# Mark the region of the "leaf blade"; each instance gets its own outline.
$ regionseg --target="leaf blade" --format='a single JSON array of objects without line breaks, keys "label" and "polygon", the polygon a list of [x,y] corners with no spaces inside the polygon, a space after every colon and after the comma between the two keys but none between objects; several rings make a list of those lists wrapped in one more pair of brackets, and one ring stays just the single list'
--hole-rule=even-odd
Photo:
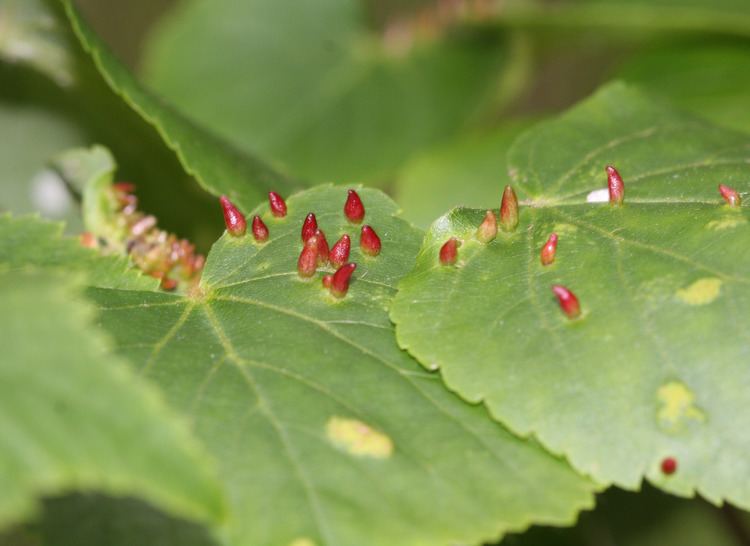
[{"label": "leaf blade", "polygon": [[[690,496],[697,491],[714,502],[726,499],[747,507],[750,493],[737,477],[750,471],[740,461],[742,448],[749,440],[731,415],[746,402],[739,386],[747,380],[739,364],[746,356],[744,320],[740,311],[745,300],[747,212],[725,208],[716,190],[717,179],[729,182],[743,191],[748,139],[741,134],[719,129],[651,101],[630,88],[614,84],[559,118],[533,129],[520,138],[508,155],[517,186],[526,189],[520,229],[484,247],[471,239],[484,211],[458,208],[436,222],[426,237],[415,271],[403,281],[391,313],[400,343],[422,362],[439,365],[448,386],[472,402],[485,401],[493,416],[521,435],[534,434],[551,452],[564,454],[576,468],[602,483],[637,489],[643,477],[671,493]],[[625,207],[585,202],[590,191],[606,189],[605,164],[621,165],[626,187]],[[562,314],[549,288],[560,283],[574,291],[582,302],[583,318],[572,322]],[[465,239],[459,268],[437,266],[437,249],[449,235]],[[539,264],[539,250],[553,230],[561,236],[555,263],[547,268]],[[677,456],[679,472],[667,477],[659,469],[663,457]],[[429,343],[427,331],[445,341],[439,346]],[[434,293],[447,293],[445,301],[434,302]]]},{"label": "leaf blade", "polygon": [[79,285],[59,275],[28,271],[0,273],[1,333],[4,355],[0,369],[2,377],[2,446],[0,463],[6,471],[1,476],[4,494],[0,504],[0,526],[16,522],[32,513],[37,496],[58,494],[75,488],[92,489],[118,495],[128,494],[141,497],[173,513],[215,525],[223,520],[224,502],[205,455],[189,435],[184,424],[171,413],[154,391],[138,380],[116,359],[103,359],[107,345],[99,333],[90,329],[92,308],[71,297],[71,292],[79,291]]}]

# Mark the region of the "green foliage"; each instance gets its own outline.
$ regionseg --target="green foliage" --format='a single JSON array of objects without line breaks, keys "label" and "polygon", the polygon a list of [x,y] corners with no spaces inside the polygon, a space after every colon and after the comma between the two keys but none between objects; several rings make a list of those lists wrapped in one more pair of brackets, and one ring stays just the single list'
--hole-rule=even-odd
[{"label": "green foliage", "polygon": [[[64,43],[65,25],[53,17],[42,0],[0,0],[0,59],[8,63],[0,65],[0,140],[4,143],[0,150],[0,183],[3,189],[0,199],[0,209],[23,213],[38,210],[55,219],[65,219],[73,224],[73,230],[81,226],[78,213],[64,189],[44,168],[46,161],[59,150],[81,144],[84,138],[81,129],[77,127],[61,112],[49,107],[54,101],[47,76],[61,86],[71,86],[73,58]],[[24,70],[23,65],[32,67],[45,76],[35,76]],[[59,198],[49,205],[44,198],[51,193]]]},{"label": "green foliage", "polygon": [[103,46],[99,38],[90,30],[69,1],[63,1],[68,16],[79,40],[110,87],[130,106],[150,124],[156,128],[168,146],[175,151],[186,171],[195,176],[199,183],[213,193],[226,193],[245,206],[252,206],[262,199],[265,191],[271,188],[282,190],[291,188],[294,184],[288,179],[252,156],[238,151],[231,146],[194,126],[184,117],[143,89],[124,66]]},{"label": "green foliage", "polygon": [[663,44],[652,47],[630,59],[618,72],[618,76],[650,92],[672,100],[677,104],[722,125],[739,130],[750,131],[750,112],[747,108],[747,95],[743,81],[746,74],[750,72],[750,46],[744,41],[721,41],[707,42],[702,40]]},{"label": "green foliage", "polygon": [[[357,227],[349,225],[342,211],[346,190],[328,186],[308,191],[288,199],[289,216],[274,220],[266,204],[257,210],[269,227],[271,238],[261,246],[249,234],[239,239],[225,233],[211,251],[201,285],[202,293],[192,298],[134,291],[92,290],[90,294],[100,309],[102,325],[116,337],[120,353],[164,391],[172,405],[190,416],[196,433],[217,458],[232,506],[230,538],[233,544],[288,544],[306,538],[317,544],[443,544],[451,541],[474,542],[538,521],[565,523],[591,502],[591,485],[530,442],[517,439],[488,418],[483,408],[467,406],[397,347],[386,310],[399,279],[411,268],[421,234],[393,215],[396,205],[377,191],[361,189],[368,220],[384,240],[380,256],[368,258],[359,252]],[[299,280],[296,270],[302,220],[311,209],[332,243],[344,232],[352,234],[352,260],[359,265],[347,298],[336,301],[320,284],[320,274],[310,281]],[[553,490],[530,488],[530,483],[547,484]]]},{"label": "green foliage", "polygon": [[[206,249],[219,233],[217,224],[207,221],[206,210],[216,210],[214,201],[206,208],[206,195],[199,193],[173,153],[165,146],[156,132],[111,91],[78,45],[57,0],[33,1],[3,0],[0,4],[1,17],[0,44],[12,44],[26,54],[14,56],[14,64],[0,64],[0,135],[2,139],[0,179],[3,189],[0,195],[0,208],[18,213],[35,210],[50,218],[66,220],[68,232],[76,232],[81,230],[80,212],[73,197],[66,198],[64,185],[48,169],[48,160],[65,149],[97,142],[107,145],[123,165],[119,176],[138,181],[140,202],[158,215],[163,226],[189,236]],[[169,204],[169,196],[180,194],[180,207]],[[54,74],[41,68],[52,64],[61,75],[53,79]],[[51,47],[39,47],[37,40],[60,47],[50,54]]]},{"label": "green foliage", "polygon": [[455,32],[447,40],[420,39],[417,28],[393,28],[391,35],[367,29],[363,3],[355,0],[325,0],[304,3],[293,0],[190,0],[173,13],[156,34],[147,59],[147,78],[154,87],[201,123],[246,149],[256,150],[282,162],[294,173],[319,181],[375,180],[391,173],[411,155],[454,134],[470,117],[478,114],[486,101],[503,101],[502,86],[512,59],[519,59],[518,48],[506,34]]},{"label": "green foliage", "polygon": [[701,32],[734,35],[746,38],[750,36],[750,5],[744,0],[561,0],[551,10],[544,0],[510,0],[496,21],[502,25],[521,26],[604,30],[622,35],[632,32]]},{"label": "green foliage", "polygon": [[13,63],[21,62],[30,64],[62,86],[72,84],[73,59],[66,42],[66,27],[52,16],[44,0],[0,0],[0,18],[4,23],[0,40],[0,59]]},{"label": "green foliage", "polygon": [[[430,369],[440,368],[447,386],[472,402],[484,401],[493,415],[519,435],[535,435],[551,452],[564,454],[575,468],[602,483],[637,488],[644,476],[658,487],[682,495],[701,494],[717,503],[724,499],[750,507],[750,494],[744,484],[750,473],[744,454],[750,446],[749,424],[738,410],[746,399],[748,342],[743,310],[747,305],[748,213],[725,206],[715,187],[721,181],[747,193],[748,138],[678,113],[623,86],[614,84],[560,118],[532,129],[519,139],[508,156],[515,185],[523,195],[519,229],[484,246],[473,237],[485,211],[458,208],[435,222],[426,238],[414,271],[401,284],[391,315],[397,326],[398,341]],[[621,209],[587,201],[588,192],[607,186],[604,165],[616,164],[626,181],[626,204]],[[584,316],[572,322],[561,313],[549,288],[553,283],[568,286],[580,297]],[[464,240],[457,267],[440,266],[437,251],[451,235]],[[539,252],[551,231],[561,237],[554,265],[542,267]],[[677,457],[680,471],[669,477],[660,472],[660,462],[667,456]]]},{"label": "green foliage", "polygon": [[420,155],[408,164],[401,173],[396,188],[396,199],[405,212],[405,217],[421,227],[427,227],[438,216],[446,210],[457,205],[479,207],[486,203],[491,203],[498,198],[503,185],[511,181],[505,167],[507,151],[520,132],[529,126],[529,122],[519,121],[507,124],[492,132],[468,136],[441,147]]},{"label": "green foliage", "polygon": [[[4,351],[0,364],[0,466],[3,470],[0,474],[0,527],[15,522],[32,511],[38,496],[56,494],[73,489],[94,489],[116,495],[136,495],[176,514],[215,523],[223,518],[223,500],[206,458],[189,436],[183,422],[167,409],[155,391],[133,376],[122,363],[106,355],[108,344],[101,336],[91,331],[91,307],[70,297],[78,290],[75,283],[61,275],[19,269],[3,260],[0,278],[0,343]],[[2,240],[3,249],[15,249],[12,232],[25,229],[29,223],[22,221],[4,227]]]},{"label": "green foliage", "polygon": [[[749,136],[742,89],[750,11],[746,0],[183,0],[155,30],[143,61],[153,94],[109,50],[68,0],[0,0],[0,208],[66,218],[68,233],[86,229],[99,237],[98,252],[62,235],[63,225],[0,214],[0,545],[444,546],[503,539],[503,544],[736,544],[725,519],[741,543],[745,516],[646,489],[644,494],[616,492],[600,496],[601,507],[565,532],[611,483],[638,491],[644,479],[666,492],[748,507],[747,206],[731,209],[720,200],[718,182],[736,186],[748,198]],[[320,281],[331,268],[323,265],[310,280],[299,279],[296,269],[302,220],[311,210],[332,244],[345,232],[353,237],[352,260],[358,264],[348,294],[335,299]],[[359,251],[359,226],[348,223],[342,212],[346,187],[325,185],[288,195],[318,180],[381,183],[397,200],[357,185],[384,249],[376,258]],[[481,245],[474,234],[487,209],[496,209],[506,182],[515,186],[521,200],[520,227]],[[188,245],[158,230],[139,239],[130,191],[112,191],[115,180],[137,183],[138,208],[204,249],[213,244],[200,281]],[[260,215],[271,230],[267,243],[223,233],[217,196],[227,193],[249,216]],[[614,83],[563,115],[517,136],[553,104],[559,107],[585,95],[609,73],[637,83],[664,101]],[[190,252],[177,292],[136,270]],[[596,202],[605,191],[604,164],[614,163],[625,177],[626,205],[617,208]],[[569,321],[562,313],[549,288],[561,282],[581,297],[583,316]],[[450,235],[462,239],[456,266],[439,266],[438,249]],[[262,202],[269,189],[288,197],[289,216],[276,219]],[[561,236],[555,264],[543,268],[538,251],[552,230]],[[55,209],[38,197],[65,184],[72,196]],[[675,474],[661,472],[664,457],[679,461]],[[668,100],[699,114],[703,120],[673,109]],[[427,227],[443,211],[426,234],[406,221]]]}]

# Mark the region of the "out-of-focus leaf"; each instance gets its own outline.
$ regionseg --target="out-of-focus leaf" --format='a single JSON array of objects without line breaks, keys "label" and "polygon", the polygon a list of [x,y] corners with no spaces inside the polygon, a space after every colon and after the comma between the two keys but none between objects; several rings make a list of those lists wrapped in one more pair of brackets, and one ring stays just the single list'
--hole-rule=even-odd
[{"label": "out-of-focus leaf", "polygon": [[221,543],[208,534],[204,526],[171,516],[138,499],[109,497],[101,494],[78,493],[47,499],[43,503],[41,512],[37,520],[22,528],[26,535],[36,537],[40,546],[216,546]]},{"label": "out-of-focus leaf", "polygon": [[750,73],[750,44],[744,41],[722,42],[702,42],[678,43],[653,47],[629,60],[618,72],[618,76],[629,82],[635,83],[653,93],[660,95],[681,106],[724,126],[750,132],[750,96],[747,91],[748,83],[746,75]]},{"label": "out-of-focus leaf", "polygon": [[[92,309],[76,299],[75,285],[64,275],[21,271],[3,258],[0,265],[0,336],[3,355],[0,364],[0,527],[32,515],[39,497],[79,489],[140,496],[173,513],[215,524],[222,522],[224,509],[222,495],[205,456],[190,437],[184,424],[169,411],[153,390],[135,378],[119,360],[106,356],[108,345],[91,323]],[[1,238],[4,250],[15,245],[14,238]],[[14,224],[13,229],[23,229],[24,224]]]},{"label": "out-of-focus leaf", "polygon": [[615,36],[634,32],[692,32],[719,33],[746,37],[750,36],[750,4],[744,0],[561,0],[553,3],[548,0],[509,0],[499,3],[496,21],[503,25],[544,28],[596,29]]},{"label": "out-of-focus leaf", "polygon": [[282,161],[294,173],[318,180],[374,180],[392,173],[412,154],[451,137],[471,117],[478,114],[488,99],[496,104],[508,77],[520,76],[508,66],[525,62],[522,43],[514,43],[507,33],[451,31],[443,39],[414,37],[419,28],[393,28],[384,38],[367,29],[363,3],[358,0],[326,0],[306,3],[295,0],[190,0],[168,17],[154,40],[146,60],[147,81],[195,119],[246,149],[256,150]]},{"label": "out-of-focus leaf", "polygon": [[156,129],[169,147],[176,153],[184,168],[205,188],[216,195],[229,194],[237,202],[248,208],[255,205],[264,198],[267,190],[287,191],[294,186],[294,182],[250,154],[239,151],[229,144],[217,138],[190,122],[181,114],[142,87],[123,64],[116,59],[87,25],[69,0],[63,0],[63,4],[77,37],[110,88],[146,121]]},{"label": "out-of-focus leaf", "polygon": [[750,532],[750,515],[729,507],[717,508],[700,499],[688,500],[672,497],[646,486],[643,491],[637,493],[627,492],[613,488],[597,497],[597,509],[583,514],[574,528],[558,529],[547,527],[535,527],[523,534],[510,536],[502,542],[501,546],[602,546],[606,545],[631,546],[741,546],[745,543],[742,536]]},{"label": "out-of-focus leaf", "polygon": [[24,63],[29,64],[46,74],[61,86],[69,86],[74,82],[73,69],[74,60],[66,40],[66,29],[53,15],[44,0],[0,0],[0,60],[12,63]]},{"label": "out-of-focus leaf", "polygon": [[[48,74],[38,67],[46,61],[44,48],[35,47],[33,34],[18,31],[14,34],[19,45],[29,55],[16,59],[15,64],[0,64],[0,138],[3,143],[0,158],[3,168],[0,172],[0,208],[18,213],[37,211],[50,218],[66,220],[68,231],[77,232],[81,227],[78,207],[65,190],[64,184],[47,169],[49,160],[64,149],[102,141],[116,151],[123,164],[121,175],[138,184],[138,197],[145,209],[158,214],[161,223],[171,230],[191,238],[205,248],[216,238],[221,223],[207,221],[206,210],[215,211],[216,202],[205,195],[183,170],[172,151],[165,146],[156,131],[111,92],[80,47],[69,28],[61,6],[56,2],[13,2],[7,0],[1,25],[4,29],[25,28],[29,12],[34,13],[33,21],[41,21],[50,28],[50,39],[67,54],[65,85],[49,79]],[[174,206],[173,195],[180,195],[180,208]]]},{"label": "out-of-focus leaf", "polygon": [[74,123],[64,110],[57,108],[52,92],[44,89],[44,85],[53,87],[49,81],[19,67],[11,67],[0,64],[0,167],[0,210],[22,213],[37,211],[52,219],[65,220],[71,224],[71,229],[80,228],[78,207],[66,188],[64,182],[47,168],[48,159],[63,149],[79,145],[85,141],[85,131]]},{"label": "out-of-focus leaf", "polygon": [[496,208],[503,188],[510,180],[506,164],[506,154],[509,147],[528,122],[515,122],[505,124],[489,133],[465,137],[419,156],[409,163],[398,177],[395,186],[396,200],[402,208],[404,217],[421,227],[426,227],[447,209],[458,205],[481,208]]}]

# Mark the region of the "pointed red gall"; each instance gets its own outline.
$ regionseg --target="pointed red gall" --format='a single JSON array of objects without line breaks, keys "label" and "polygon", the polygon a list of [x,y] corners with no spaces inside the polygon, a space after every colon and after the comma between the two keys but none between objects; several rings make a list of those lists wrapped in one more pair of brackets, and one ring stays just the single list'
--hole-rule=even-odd
[{"label": "pointed red gall", "polygon": [[327,274],[322,277],[322,283],[324,287],[329,288],[332,286],[333,276],[334,275],[328,274]]},{"label": "pointed red gall", "polygon": [[87,248],[97,248],[97,242],[96,238],[92,233],[87,231],[88,232],[82,232],[79,236],[80,244]]},{"label": "pointed red gall", "polygon": [[381,241],[379,237],[372,227],[368,225],[364,225],[361,229],[360,245],[362,252],[370,256],[377,256],[381,250]]},{"label": "pointed red gall", "polygon": [[329,256],[329,246],[327,240],[323,231],[317,228],[314,234],[318,241],[318,252],[317,259],[319,264],[324,264],[328,262]]},{"label": "pointed red gall", "polygon": [[252,221],[252,232],[254,237],[256,241],[260,242],[264,242],[268,239],[269,235],[269,231],[267,227],[260,217],[261,216],[255,215]]},{"label": "pointed red gall", "polygon": [[509,232],[515,230],[519,222],[518,203],[517,197],[513,189],[510,185],[507,185],[504,190],[502,197],[500,213],[500,223],[503,229]]},{"label": "pointed red gall", "polygon": [[541,262],[543,266],[551,265],[554,261],[558,242],[558,237],[556,233],[551,233],[547,241],[542,248],[541,253]]},{"label": "pointed red gall", "polygon": [[622,205],[624,200],[624,195],[625,189],[623,180],[618,171],[612,165],[605,166],[608,177],[608,181],[609,201],[610,205],[617,206]]},{"label": "pointed red gall", "polygon": [[314,234],[318,227],[316,217],[314,213],[310,212],[306,217],[303,223],[301,231],[301,235],[303,242],[307,241]]},{"label": "pointed red gall", "polygon": [[287,208],[286,204],[284,200],[278,193],[274,192],[269,192],[269,201],[271,213],[276,217],[285,217],[287,213]]},{"label": "pointed red gall", "polygon": [[476,236],[479,241],[484,243],[488,243],[495,239],[498,231],[497,224],[497,219],[493,211],[488,210],[483,221],[480,225],[477,231]]},{"label": "pointed red gall", "polygon": [[166,277],[162,277],[160,284],[161,288],[166,291],[172,291],[176,289],[178,284],[178,280]]},{"label": "pointed red gall", "polygon": [[732,207],[737,207],[741,206],[741,197],[739,193],[734,189],[730,187],[723,184],[720,184],[718,187],[720,193],[726,202]]},{"label": "pointed red gall", "polygon": [[314,235],[308,239],[305,243],[298,259],[298,263],[297,267],[299,276],[303,278],[308,278],[314,275],[317,267],[318,253],[318,241],[317,236]]},{"label": "pointed red gall", "polygon": [[334,267],[339,267],[345,263],[349,257],[351,246],[351,238],[345,233],[332,247],[329,254],[329,260]]},{"label": "pointed red gall", "polygon": [[136,188],[135,184],[128,182],[118,182],[112,184],[113,188],[117,191],[123,193],[130,193],[134,192]]},{"label": "pointed red gall", "polygon": [[220,201],[223,211],[226,228],[229,233],[234,236],[241,236],[245,234],[247,225],[245,217],[233,203],[225,196],[221,196]]},{"label": "pointed red gall", "polygon": [[339,298],[344,297],[348,290],[351,277],[354,271],[357,267],[355,263],[347,263],[343,265],[333,274],[330,289],[331,294]]},{"label": "pointed red gall", "polygon": [[365,215],[365,208],[358,194],[355,190],[350,189],[348,192],[348,196],[344,208],[344,212],[347,218],[352,222],[357,223],[361,222]]},{"label": "pointed red gall", "polygon": [[673,457],[667,457],[662,460],[661,467],[662,472],[666,475],[671,475],[675,473],[677,469],[677,460]]},{"label": "pointed red gall", "polygon": [[552,290],[557,297],[561,309],[569,319],[574,319],[580,316],[580,305],[576,296],[566,287],[559,285],[553,285]]},{"label": "pointed red gall", "polygon": [[442,245],[439,254],[439,259],[442,265],[451,265],[456,263],[457,257],[457,250],[460,243],[456,238],[452,237]]}]

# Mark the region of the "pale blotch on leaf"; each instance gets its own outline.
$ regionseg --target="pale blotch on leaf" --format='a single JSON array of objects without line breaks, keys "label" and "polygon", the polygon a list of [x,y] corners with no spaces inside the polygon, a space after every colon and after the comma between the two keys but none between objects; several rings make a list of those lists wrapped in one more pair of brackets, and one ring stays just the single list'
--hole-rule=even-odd
[{"label": "pale blotch on leaf", "polygon": [[391,456],[393,449],[393,442],[388,436],[375,430],[368,425],[358,420],[338,417],[333,416],[329,419],[326,426],[326,434],[330,441],[338,448],[352,455],[362,457],[370,457],[380,459],[385,459]]},{"label": "pale blotch on leaf", "polygon": [[734,228],[747,223],[747,220],[743,217],[729,217],[718,220],[713,220],[707,224],[707,228],[712,230],[719,231]]},{"label": "pale blotch on leaf", "polygon": [[657,415],[660,426],[665,429],[673,432],[679,430],[690,420],[701,422],[705,421],[705,414],[694,404],[695,400],[695,395],[686,385],[678,381],[671,381],[661,386],[657,392],[657,397],[660,404],[660,408]]},{"label": "pale blotch on leaf", "polygon": [[551,231],[557,233],[558,235],[565,234],[572,234],[578,231],[577,226],[571,224],[563,223],[558,223],[554,225]]},{"label": "pale blotch on leaf", "polygon": [[685,288],[677,290],[677,298],[690,305],[706,305],[716,300],[720,293],[722,282],[719,278],[701,278]]},{"label": "pale blotch on leaf", "polygon": [[289,546],[316,546],[316,543],[312,540],[308,538],[298,538],[289,543]]}]

